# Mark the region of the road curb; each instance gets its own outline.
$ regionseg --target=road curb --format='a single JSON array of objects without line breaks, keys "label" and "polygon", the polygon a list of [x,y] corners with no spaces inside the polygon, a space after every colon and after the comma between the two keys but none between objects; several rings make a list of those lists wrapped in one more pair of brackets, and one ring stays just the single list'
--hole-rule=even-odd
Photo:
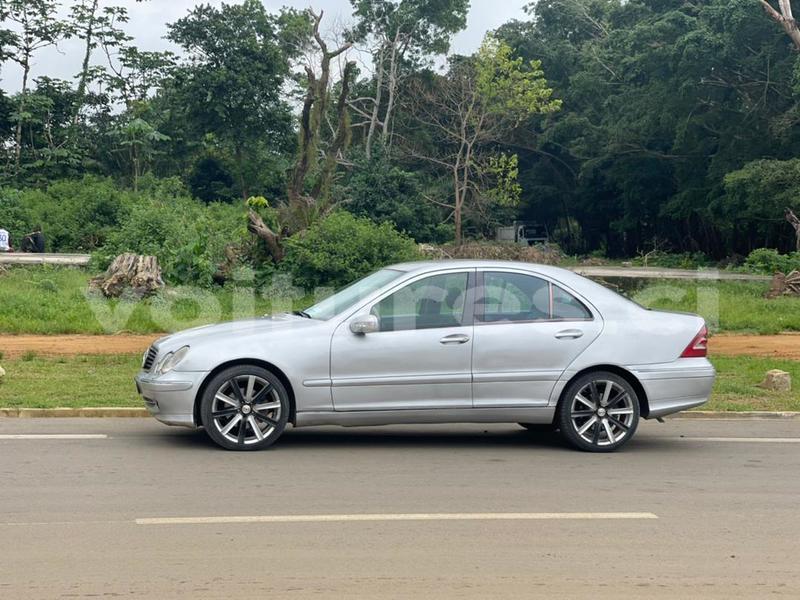
[{"label": "road curb", "polygon": [[[52,408],[48,409],[30,408],[0,408],[0,417],[13,418],[111,418],[115,417],[130,418],[149,417],[149,412],[143,407],[102,407],[90,408]],[[668,416],[667,419],[746,420],[800,420],[800,412],[784,411],[743,411],[739,412],[729,411],[687,411]]]},{"label": "road curb", "polygon": [[800,412],[786,411],[743,411],[739,412],[735,411],[687,411],[666,417],[669,419],[692,419],[721,420],[800,420]]},{"label": "road curb", "polygon": [[136,418],[149,416],[148,411],[142,407],[102,407],[90,408],[54,408],[48,409],[26,408],[0,408],[0,417],[15,418],[104,418],[113,417]]}]

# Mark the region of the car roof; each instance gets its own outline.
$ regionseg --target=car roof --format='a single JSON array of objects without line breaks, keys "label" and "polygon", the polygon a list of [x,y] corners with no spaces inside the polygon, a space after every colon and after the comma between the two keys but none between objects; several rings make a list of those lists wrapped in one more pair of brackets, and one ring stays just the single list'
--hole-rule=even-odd
[{"label": "car roof", "polygon": [[539,273],[558,279],[573,277],[585,279],[573,272],[563,268],[536,263],[517,261],[471,259],[444,259],[442,260],[428,260],[408,262],[391,265],[385,268],[398,270],[410,273],[421,273],[450,268],[516,268]]},{"label": "car roof", "polygon": [[519,269],[549,277],[583,296],[600,309],[605,311],[623,308],[629,309],[633,306],[639,307],[623,296],[598,283],[565,268],[529,262],[494,260],[468,259],[444,259],[399,263],[385,268],[399,270],[411,274],[417,274],[451,268],[492,268]]}]

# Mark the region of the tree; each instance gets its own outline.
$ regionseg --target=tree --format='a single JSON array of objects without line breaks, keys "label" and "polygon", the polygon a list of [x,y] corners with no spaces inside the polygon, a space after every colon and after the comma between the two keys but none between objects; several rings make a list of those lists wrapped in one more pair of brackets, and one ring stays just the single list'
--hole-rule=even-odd
[{"label": "tree", "polygon": [[520,58],[513,58],[511,47],[488,36],[474,58],[453,60],[447,76],[435,78],[431,86],[420,85],[417,90],[416,117],[421,125],[430,131],[433,143],[429,150],[411,149],[412,154],[433,164],[451,180],[452,198],[448,203],[429,196],[432,202],[452,211],[455,228],[455,243],[462,244],[463,211],[468,207],[479,210],[487,200],[501,204],[512,204],[518,201],[520,190],[516,182],[518,162],[516,157],[499,154],[494,147],[535,114],[551,113],[559,109],[562,102],[553,98],[538,61],[525,62]]},{"label": "tree", "polygon": [[67,32],[64,22],[58,19],[57,12],[59,5],[56,0],[5,0],[0,6],[0,18],[16,25],[20,30],[9,37],[8,44],[11,50],[9,57],[22,68],[22,86],[17,100],[16,125],[14,148],[14,172],[18,175],[20,171],[22,143],[22,131],[26,113],[26,105],[28,94],[29,78],[33,55],[42,48],[56,44]]},{"label": "tree", "polygon": [[800,253],[800,219],[788,206],[785,210],[785,217],[788,223],[792,226],[795,231],[796,245],[796,252]]},{"label": "tree", "polygon": [[672,251],[704,252],[717,258],[764,245],[765,238],[778,243],[776,224],[739,219],[723,182],[725,176],[752,161],[764,158],[785,161],[800,154],[798,95],[795,52],[787,51],[786,34],[763,16],[755,0],[710,0],[702,2],[631,0],[540,0],[530,6],[531,20],[507,23],[497,33],[520,57],[541,59],[550,84],[563,100],[563,110],[553,116],[534,118],[530,125],[538,133],[527,141],[521,135],[505,140],[504,148],[519,155],[522,195],[520,217],[546,221],[551,230],[562,219],[576,218],[588,249],[601,249],[614,256],[631,256],[657,236]]},{"label": "tree", "polygon": [[[312,21],[312,35],[317,47],[318,65],[305,65],[306,89],[300,116],[297,154],[287,187],[287,201],[280,211],[280,230],[276,231],[252,207],[249,213],[249,230],[264,241],[273,260],[278,263],[284,257],[283,242],[286,237],[305,229],[332,210],[334,206],[331,194],[331,185],[340,161],[346,152],[350,142],[350,123],[347,102],[356,63],[349,61],[345,62],[338,88],[338,95],[333,114],[328,113],[331,96],[331,62],[352,47],[352,42],[346,42],[331,50],[319,31],[324,12],[316,13],[309,9],[308,14]],[[327,138],[323,133],[328,129],[332,131]]]},{"label": "tree", "polygon": [[447,0],[439,2],[431,2],[424,0],[351,0],[357,22],[353,32],[354,40],[371,43],[374,63],[373,75],[374,91],[372,95],[351,102],[351,107],[366,120],[360,125],[366,128],[364,144],[367,158],[371,157],[375,134],[380,130],[383,145],[389,144],[394,114],[404,70],[411,71],[419,67],[430,54],[442,54],[448,50],[452,35],[465,27],[469,0]]},{"label": "tree", "polygon": [[237,169],[244,199],[250,195],[249,182],[245,178],[245,158],[251,148],[263,143],[279,150],[285,149],[289,146],[291,110],[280,93],[289,74],[290,61],[295,51],[282,34],[282,28],[295,26],[299,14],[287,11],[281,15],[269,14],[259,0],[246,0],[241,4],[221,4],[219,8],[203,4],[192,9],[188,15],[169,25],[168,38],[185,49],[186,57],[174,73],[168,92],[174,94],[173,106],[182,106],[187,124],[198,138],[210,133],[229,147]]},{"label": "tree", "polygon": [[140,117],[134,116],[119,126],[116,132],[119,142],[119,146],[126,157],[128,162],[134,191],[138,191],[139,180],[146,170],[153,156],[157,151],[156,144],[169,140],[167,136],[158,131],[149,123]]},{"label": "tree", "polygon": [[766,0],[760,0],[761,4],[768,15],[782,27],[791,40],[794,45],[796,50],[800,50],[800,29],[794,18],[791,4],[791,0],[778,0],[779,10],[777,10]]},{"label": "tree", "polygon": [[83,42],[83,55],[80,72],[76,77],[78,81],[69,135],[72,146],[77,145],[79,136],[78,123],[87,98],[87,86],[93,78],[100,78],[104,72],[92,69],[91,60],[92,52],[101,46],[108,55],[111,49],[118,47],[131,39],[115,26],[117,22],[127,22],[127,11],[121,7],[100,7],[100,0],[78,0],[72,5],[67,29],[70,35]]},{"label": "tree", "polygon": [[731,236],[749,238],[749,247],[740,249],[748,252],[758,247],[776,247],[788,250],[790,246],[785,243],[785,227],[783,214],[788,221],[792,210],[800,208],[800,159],[784,160],[759,160],[748,163],[741,169],[728,173],[724,179],[725,196],[723,200],[715,204],[714,209],[720,212],[726,230]]}]

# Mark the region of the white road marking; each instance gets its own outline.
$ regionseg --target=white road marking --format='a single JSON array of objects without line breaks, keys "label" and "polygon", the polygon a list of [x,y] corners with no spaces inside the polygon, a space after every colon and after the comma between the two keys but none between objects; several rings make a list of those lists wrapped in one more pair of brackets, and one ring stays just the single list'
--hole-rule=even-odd
[{"label": "white road marking", "polygon": [[739,437],[683,437],[680,439],[695,441],[720,442],[747,443],[800,443],[800,438],[790,438],[786,437],[780,438]]},{"label": "white road marking", "polygon": [[106,439],[109,437],[105,434],[0,434],[0,440],[74,440],[97,439]]},{"label": "white road marking", "polygon": [[382,521],[435,521],[478,520],[482,521],[495,520],[595,520],[618,519],[659,519],[656,514],[645,512],[579,513],[573,513],[400,513],[378,514],[342,514],[294,515],[232,516],[153,518],[139,518],[134,521],[139,525],[211,524],[260,523],[339,522]]}]

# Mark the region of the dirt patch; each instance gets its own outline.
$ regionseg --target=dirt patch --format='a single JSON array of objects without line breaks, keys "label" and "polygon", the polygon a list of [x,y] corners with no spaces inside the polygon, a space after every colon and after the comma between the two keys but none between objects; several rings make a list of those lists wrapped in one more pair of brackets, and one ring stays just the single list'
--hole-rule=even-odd
[{"label": "dirt patch", "polygon": [[70,356],[90,354],[124,354],[143,353],[153,341],[164,334],[152,334],[150,335],[57,335],[52,336],[38,335],[0,335],[0,350],[6,359],[18,358],[27,352],[34,352],[40,356]]},{"label": "dirt patch", "polygon": [[[110,335],[104,336],[82,335],[57,335],[53,336],[35,335],[0,335],[0,350],[7,359],[18,358],[26,352],[33,352],[41,356],[70,356],[86,354],[128,354],[144,352],[153,341],[165,334],[152,334],[148,335]],[[782,334],[769,336],[749,335],[716,335],[711,338],[709,346],[711,355],[739,355],[782,358],[800,360],[800,334]]]},{"label": "dirt patch", "polygon": [[800,334],[787,333],[776,335],[765,336],[757,335],[717,335],[709,339],[709,350],[712,355],[737,355],[782,358],[796,360],[800,360]]}]

